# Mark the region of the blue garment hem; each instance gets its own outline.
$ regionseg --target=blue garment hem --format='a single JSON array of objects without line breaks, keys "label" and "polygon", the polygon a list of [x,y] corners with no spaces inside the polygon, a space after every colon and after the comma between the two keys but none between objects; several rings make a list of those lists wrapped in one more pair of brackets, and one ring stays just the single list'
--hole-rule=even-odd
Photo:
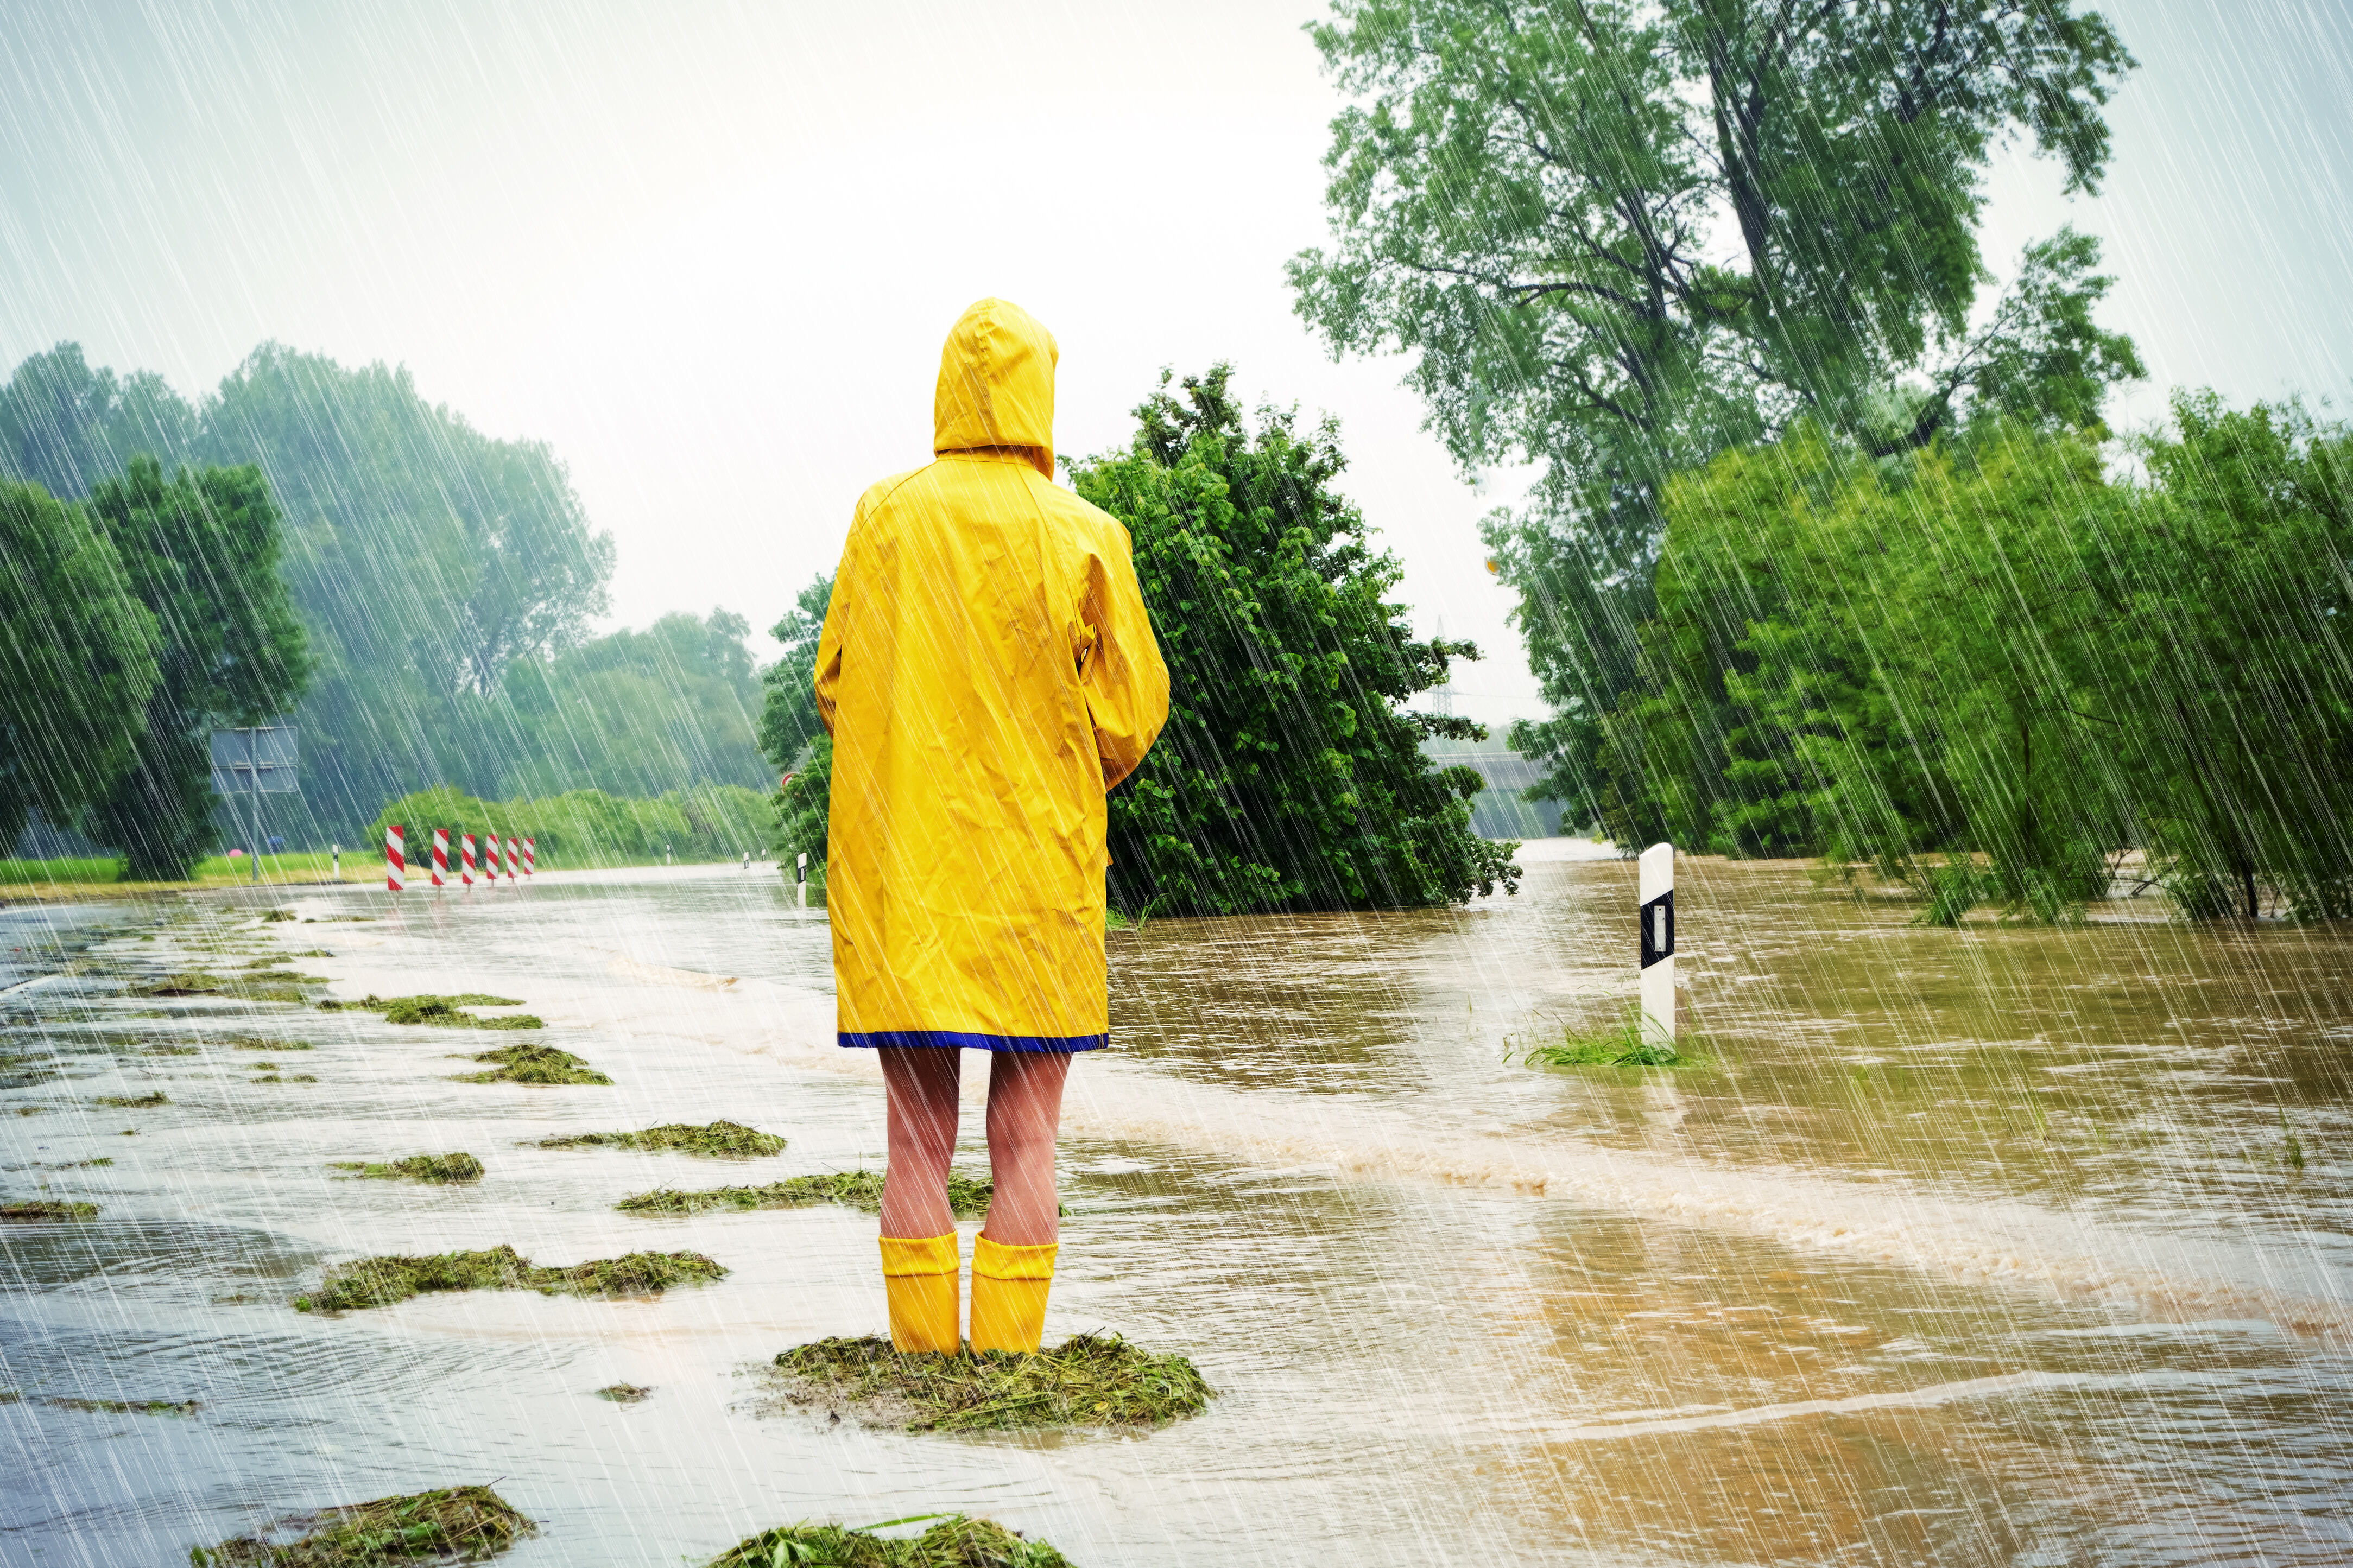
[{"label": "blue garment hem", "polygon": [[930,1048],[967,1048],[998,1052],[1069,1053],[1102,1048],[1108,1044],[1108,1034],[1065,1037],[1001,1035],[944,1030],[897,1030],[862,1033],[838,1032],[838,1045],[849,1048],[903,1047]]}]

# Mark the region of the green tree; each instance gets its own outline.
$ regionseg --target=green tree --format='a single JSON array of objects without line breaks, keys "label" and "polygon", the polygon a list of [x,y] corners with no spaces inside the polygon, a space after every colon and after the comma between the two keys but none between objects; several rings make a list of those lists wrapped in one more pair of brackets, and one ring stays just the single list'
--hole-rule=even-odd
[{"label": "green tree", "polygon": [[236,368],[205,408],[198,449],[210,462],[259,464],[290,520],[289,577],[318,663],[318,677],[300,716],[308,746],[304,795],[320,816],[355,821],[381,800],[443,776],[496,789],[521,738],[480,700],[495,693],[516,658],[553,657],[582,640],[591,618],[606,610],[614,550],[608,536],[592,531],[563,466],[543,443],[490,438],[447,407],[426,403],[406,368],[348,367],[268,342]]},{"label": "green tree", "polygon": [[152,616],[159,636],[158,679],[149,698],[134,761],[97,811],[95,837],[123,850],[131,879],[181,879],[213,834],[207,732],[212,727],[247,725],[280,715],[301,697],[311,669],[304,632],[281,572],[282,538],[279,512],[257,468],[185,469],[168,479],[153,458],[136,457],[121,477],[99,482],[88,505],[119,555],[130,590]]},{"label": "green tree", "polygon": [[1603,718],[1641,685],[1636,628],[1650,617],[1662,486],[1671,475],[1810,417],[1880,453],[1923,445],[1974,407],[2064,424],[2090,419],[2106,385],[2140,372],[2131,344],[2090,319],[2105,289],[2093,240],[2069,231],[2027,250],[2017,282],[1979,329],[1969,319],[1989,273],[1978,247],[1983,174],[1997,147],[2023,135],[2063,165],[2070,190],[2095,189],[2109,151],[2102,107],[2132,61],[2105,19],[2057,0],[1795,6],[1774,0],[1335,0],[1334,18],[1313,31],[1327,68],[1357,102],[1334,121],[1327,196],[1335,244],[1292,263],[1298,310],[1337,353],[1407,351],[1432,425],[1466,468],[1517,459],[1541,470],[1530,505],[1486,528],[1500,574],[1521,593],[1519,624],[1556,718],[1514,737],[1556,764],[1555,792],[1598,808],[1590,768]]},{"label": "green tree", "polygon": [[760,721],[759,742],[763,752],[777,768],[789,769],[824,732],[815,704],[814,683],[816,651],[831,595],[832,574],[821,574],[798,594],[794,606],[772,627],[770,635],[784,647],[782,657],[765,670],[762,678],[765,692]]},{"label": "green tree", "polygon": [[199,427],[198,412],[152,371],[119,377],[113,371],[88,366],[79,344],[65,342],[22,361],[0,392],[0,475],[36,483],[58,498],[85,499],[99,481],[122,472],[132,456],[144,453],[174,465],[193,458]]},{"label": "green tree", "polygon": [[820,731],[793,771],[783,776],[769,801],[776,832],[771,842],[781,872],[787,878],[797,878],[798,855],[808,855],[808,878],[815,901],[822,902],[829,836],[829,796],[834,748],[832,738]]},{"label": "green tree", "polygon": [[103,796],[131,763],[158,678],[156,618],[133,595],[114,546],[81,506],[58,501],[38,485],[0,479],[0,849],[14,846],[32,808],[60,823],[75,821],[87,805]]},{"label": "green tree", "polygon": [[1466,798],[1482,786],[1474,769],[1432,769],[1419,742],[1430,734],[1482,738],[1470,721],[1402,711],[1411,696],[1443,683],[1451,658],[1478,657],[1468,642],[1412,639],[1402,605],[1388,601],[1403,575],[1395,556],[1371,549],[1363,516],[1333,488],[1345,464],[1332,421],[1302,435],[1291,413],[1262,409],[1253,430],[1229,390],[1229,368],[1221,364],[1141,404],[1133,446],[1072,466],[1077,490],[1129,527],[1139,577],[1172,681],[1170,721],[1144,765],[1110,799],[1113,900],[1128,910],[1214,912],[1440,904],[1516,884],[1510,846],[1486,843],[1471,833]]},{"label": "green tree", "polygon": [[590,786],[632,796],[657,796],[696,782],[764,787],[770,778],[754,742],[762,684],[745,641],[750,623],[721,607],[703,617],[674,611],[640,632],[623,629],[579,645],[552,658],[523,658],[508,667],[501,692],[492,699],[468,698],[453,704],[459,731],[501,736],[507,760],[495,773],[509,792],[542,795]]},{"label": "green tree", "polygon": [[2132,679],[2121,683],[2114,703],[2117,722],[2131,739],[2147,835],[2178,900],[2193,913],[2257,915],[2266,883],[2306,917],[2353,917],[2353,431],[2317,420],[2297,403],[2231,411],[2211,392],[2176,396],[2173,428],[2138,443],[2148,474],[2134,533],[2112,544],[2107,564],[2118,581],[2102,632]]}]

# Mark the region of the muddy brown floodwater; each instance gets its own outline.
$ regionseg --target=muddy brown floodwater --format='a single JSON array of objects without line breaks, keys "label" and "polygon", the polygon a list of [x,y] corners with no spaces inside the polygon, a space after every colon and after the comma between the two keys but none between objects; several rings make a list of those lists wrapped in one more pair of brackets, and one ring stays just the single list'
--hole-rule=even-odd
[{"label": "muddy brown floodwater", "polygon": [[[1632,866],[1557,842],[1531,847],[1524,891],[1430,913],[1152,923],[1113,937],[1114,1049],[1076,1066],[1065,1131],[1065,1239],[1049,1337],[1100,1327],[1192,1357],[1222,1394],[1205,1415],[1151,1434],[911,1436],[779,1407],[756,1369],[789,1344],[881,1327],[871,1217],[842,1207],[660,1217],[615,1212],[620,1196],[877,1164],[882,1108],[871,1058],[833,1048],[826,926],[767,870],[681,868],[448,893],[307,889],[279,899],[308,921],[261,924],[237,901],[0,913],[0,1196],[97,1203],[95,1221],[0,1226],[0,1562],[49,1565],[165,1562],[299,1509],[489,1479],[543,1526],[509,1562],[677,1565],[778,1523],[967,1510],[1051,1540],[1079,1564],[2340,1563],[2353,1559],[2353,932],[2336,927],[2189,928],[2144,899],[2099,906],[2080,928],[1913,927],[1913,906],[1818,887],[1805,868],[1685,860],[1677,894],[1685,1015],[1699,1059],[1677,1069],[1531,1068],[1513,1059],[1571,1025],[1605,1023],[1633,990]],[[328,1319],[288,1304],[343,1258],[506,1245],[551,1266],[648,1249],[702,1251],[733,1270],[723,1282],[643,1300],[440,1295]],[[522,998],[544,1031],[485,1037],[278,1002],[128,994],[164,974],[230,974],[290,955],[338,995],[480,993]],[[786,1137],[784,1153],[754,1161],[533,1144],[544,1136],[723,1118]],[[456,1083],[464,1054],[522,1037],[572,1051],[612,1086]],[[467,1186],[345,1179],[329,1163],[465,1150],[487,1168]],[[194,1401],[193,1414],[146,1414],[54,1403]],[[976,1116],[959,1161],[982,1164]]]}]

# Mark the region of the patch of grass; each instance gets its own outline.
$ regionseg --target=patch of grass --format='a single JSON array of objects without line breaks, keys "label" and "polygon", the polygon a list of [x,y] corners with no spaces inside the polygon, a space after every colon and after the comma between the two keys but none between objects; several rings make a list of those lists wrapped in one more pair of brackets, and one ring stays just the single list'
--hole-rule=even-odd
[{"label": "patch of grass", "polygon": [[267,1073],[248,1081],[258,1084],[295,1083],[307,1083],[318,1081],[315,1075],[304,1074],[280,1075],[275,1073]]},{"label": "patch of grass", "polygon": [[187,997],[216,995],[252,1001],[300,1003],[306,999],[299,987],[301,984],[324,984],[323,979],[280,971],[227,977],[198,972],[176,973],[131,988],[128,994],[143,997]]},{"label": "patch of grass", "polygon": [[1658,1067],[1689,1065],[1692,1058],[1679,1053],[1674,1043],[1644,1029],[1639,1007],[1629,1007],[1616,1025],[1597,1031],[1584,1031],[1564,1028],[1561,1041],[1534,1046],[1520,1059],[1527,1065],[1549,1067],[1570,1066]]},{"label": "patch of grass", "polygon": [[372,994],[357,1001],[324,1000],[318,1004],[321,1010],[332,1011],[345,1010],[386,1013],[396,1010],[421,1009],[429,1004],[438,1004],[451,1009],[473,1006],[514,1006],[522,1005],[520,999],[506,998],[486,994],[468,993],[447,995],[421,994],[404,997],[384,998]]},{"label": "patch of grass", "polygon": [[111,1166],[113,1163],[111,1157],[99,1157],[91,1159],[58,1163],[49,1168],[63,1170],[84,1168]]},{"label": "patch of grass", "polygon": [[20,1202],[0,1202],[0,1221],[85,1221],[95,1218],[100,1211],[98,1205],[90,1203],[55,1200],[30,1200]]},{"label": "patch of grass", "polygon": [[[283,1520],[261,1536],[233,1539],[210,1549],[192,1548],[189,1559],[192,1568],[379,1568],[383,1565],[423,1561],[475,1562],[506,1552],[519,1538],[536,1532],[536,1523],[483,1486],[467,1486],[383,1499]],[[288,1542],[263,1538],[302,1526],[306,1532]]]},{"label": "patch of grass", "polygon": [[264,910],[259,918],[264,923],[294,921],[297,918],[293,910],[281,908]]},{"label": "patch of grass", "polygon": [[146,1054],[153,1055],[179,1057],[201,1055],[201,1050],[198,1047],[166,1044],[149,1047]]},{"label": "patch of grass", "polygon": [[583,1059],[554,1047],[539,1045],[522,1045],[478,1053],[470,1059],[499,1064],[485,1072],[456,1075],[457,1081],[481,1083],[504,1081],[516,1083],[612,1085],[610,1077],[588,1068]]},{"label": "patch of grass", "polygon": [[183,1401],[133,1401],[64,1396],[44,1398],[42,1403],[55,1408],[93,1413],[192,1415],[199,1409],[199,1403],[193,1399]]},{"label": "patch of grass", "polygon": [[763,1157],[776,1154],[786,1147],[786,1139],[727,1121],[718,1121],[701,1126],[681,1123],[664,1124],[634,1131],[597,1132],[553,1137],[538,1141],[537,1147],[551,1149],[597,1146],[649,1151],[675,1151],[705,1157]]},{"label": "patch of grass", "polygon": [[290,958],[334,958],[337,954],[328,950],[313,949],[289,952],[283,956]]},{"label": "patch of grass", "polygon": [[543,1294],[627,1295],[659,1293],[672,1285],[720,1279],[729,1270],[699,1253],[633,1253],[618,1258],[596,1259],[568,1267],[538,1267],[506,1245],[488,1249],[423,1257],[381,1256],[359,1259],[329,1268],[318,1291],[295,1298],[297,1310],[329,1312],[390,1305],[422,1293],[477,1289],[534,1289]]},{"label": "patch of grass", "polygon": [[1080,1334],[1055,1349],[1033,1353],[901,1354],[883,1337],[829,1338],[781,1352],[774,1360],[788,1397],[798,1403],[843,1403],[873,1418],[913,1430],[942,1431],[1077,1426],[1152,1426],[1199,1413],[1215,1394],[1187,1358],[1176,1354],[1151,1355],[1114,1335]]},{"label": "patch of grass", "polygon": [[707,1568],[790,1568],[794,1565],[835,1568],[1071,1568],[1069,1559],[1049,1543],[1026,1542],[1018,1533],[990,1521],[951,1514],[913,1540],[884,1539],[871,1532],[881,1524],[863,1530],[807,1523],[777,1528],[752,1536],[713,1559]]},{"label": "patch of grass", "polygon": [[653,1391],[649,1386],[635,1385],[623,1383],[607,1386],[596,1391],[597,1397],[617,1404],[633,1404],[641,1402],[649,1397]]},{"label": "patch of grass", "polygon": [[274,1041],[259,1036],[241,1035],[229,1037],[227,1042],[233,1049],[241,1050],[280,1052],[304,1051],[315,1048],[311,1043],[301,1041]]},{"label": "patch of grass", "polygon": [[478,1182],[485,1173],[480,1162],[470,1153],[457,1152],[444,1154],[417,1154],[389,1163],[334,1162],[330,1168],[354,1173],[364,1178],[385,1179],[411,1179],[428,1183],[455,1184]]},{"label": "patch of grass", "polygon": [[116,1096],[96,1097],[95,1103],[104,1107],[122,1109],[142,1109],[161,1106],[168,1103],[168,1096],[163,1091],[157,1090],[142,1096],[132,1097]]},{"label": "patch of grass", "polygon": [[[826,1203],[841,1204],[875,1213],[881,1210],[884,1177],[882,1173],[860,1170],[796,1177],[760,1186],[732,1186],[690,1192],[664,1188],[626,1197],[615,1205],[621,1213],[687,1215],[723,1207],[742,1210],[794,1208]],[[950,1173],[947,1196],[953,1215],[960,1218],[985,1217],[993,1194],[993,1181]]]}]

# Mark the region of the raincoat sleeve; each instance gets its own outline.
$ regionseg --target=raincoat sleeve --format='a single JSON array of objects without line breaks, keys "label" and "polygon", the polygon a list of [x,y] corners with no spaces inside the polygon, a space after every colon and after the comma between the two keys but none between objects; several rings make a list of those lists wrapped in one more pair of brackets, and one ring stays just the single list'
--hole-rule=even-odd
[{"label": "raincoat sleeve", "polygon": [[828,735],[834,734],[837,695],[840,681],[843,652],[852,614],[857,558],[857,527],[855,523],[838,568],[818,647],[814,679],[814,694],[819,719]]},{"label": "raincoat sleeve", "polygon": [[1168,676],[1154,634],[1133,563],[1129,535],[1114,523],[1088,563],[1088,577],[1081,607],[1081,672],[1106,789],[1117,784],[1139,766],[1166,720],[1169,691]]}]

